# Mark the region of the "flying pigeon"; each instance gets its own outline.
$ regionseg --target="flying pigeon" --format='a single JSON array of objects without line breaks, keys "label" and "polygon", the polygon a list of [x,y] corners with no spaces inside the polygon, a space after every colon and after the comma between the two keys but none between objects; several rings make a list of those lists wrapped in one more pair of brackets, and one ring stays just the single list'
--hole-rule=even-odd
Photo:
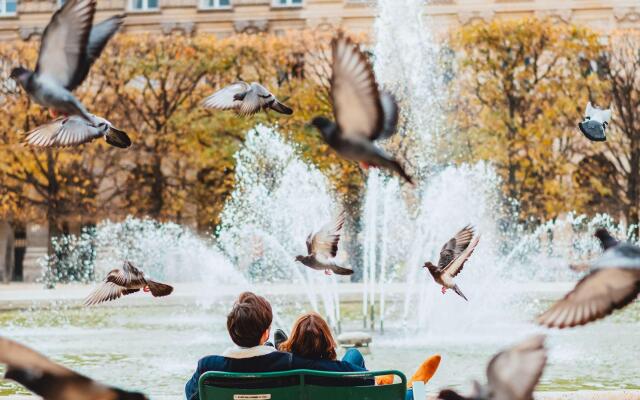
[{"label": "flying pigeon", "polygon": [[589,102],[586,109],[584,120],[578,124],[580,130],[590,141],[606,141],[605,131],[611,119],[612,115],[611,109],[603,110],[595,107]]},{"label": "flying pigeon", "polygon": [[595,234],[605,251],[600,257],[590,264],[590,273],[579,281],[572,291],[536,319],[538,323],[547,327],[559,329],[581,325],[603,318],[617,309],[623,308],[635,300],[640,293],[640,247],[627,243],[621,243],[611,236],[606,229],[598,229]]},{"label": "flying pigeon", "polygon": [[45,400],[147,400],[146,396],[142,393],[125,391],[117,388],[104,385],[52,361],[43,355],[27,347],[12,340],[0,337],[0,364],[6,365],[5,378],[16,382],[22,385]]},{"label": "flying pigeon", "polygon": [[472,395],[468,397],[463,396],[452,390],[444,390],[439,393],[438,399],[447,400],[532,400],[533,391],[541,376],[547,361],[547,352],[544,346],[545,336],[539,335],[530,338],[506,350],[500,352],[493,357],[486,368],[487,384],[482,385],[475,381]]},{"label": "flying pigeon", "polygon": [[146,292],[150,291],[154,297],[161,297],[170,295],[174,287],[151,280],[146,278],[143,272],[138,269],[129,261],[125,261],[122,269],[115,269],[109,272],[103,283],[99,286],[88,296],[84,302],[85,306],[89,306],[117,299],[122,296],[137,292],[141,289]]},{"label": "flying pigeon", "polygon": [[354,270],[337,265],[334,259],[336,256],[341,232],[345,219],[344,211],[342,211],[335,220],[327,224],[318,231],[308,235],[306,242],[308,255],[304,256],[298,255],[295,260],[313,269],[320,270],[324,270],[328,276],[332,271],[339,275],[352,275]]},{"label": "flying pigeon", "polygon": [[466,226],[460,231],[443,246],[440,253],[440,257],[437,266],[428,261],[422,266],[428,269],[433,278],[438,284],[442,285],[442,293],[445,294],[447,289],[453,289],[459,296],[468,301],[466,297],[461,291],[459,287],[454,283],[453,278],[459,274],[466,262],[473,252],[479,241],[479,235],[476,235],[472,226]]},{"label": "flying pigeon", "polygon": [[24,139],[25,144],[36,147],[64,147],[75,146],[90,142],[99,138],[105,138],[106,142],[113,146],[121,148],[127,148],[131,145],[131,141],[126,133],[117,129],[106,119],[92,115],[93,119],[99,122],[95,125],[89,123],[81,117],[76,115],[67,117],[60,117],[46,124],[42,125],[27,133]]},{"label": "flying pigeon", "polygon": [[266,110],[271,109],[279,113],[289,115],[293,114],[293,110],[277,100],[276,97],[263,86],[256,82],[249,84],[243,81],[239,81],[224,87],[202,101],[203,107],[224,110],[234,110],[241,115],[252,115],[261,110]]},{"label": "flying pigeon", "polygon": [[350,39],[340,34],[332,40],[333,61],[330,93],[335,123],[323,116],[315,117],[310,123],[320,131],[326,143],[345,159],[359,162],[362,167],[366,169],[370,166],[388,169],[398,174],[412,184],[412,179],[394,158],[373,143],[377,140],[389,138],[395,133],[398,121],[398,106],[394,97],[386,92],[379,92],[371,64],[361,50]]},{"label": "flying pigeon", "polygon": [[96,6],[96,0],[68,0],[53,15],[42,36],[39,55],[35,71],[21,67],[13,68],[11,75],[35,102],[56,112],[68,115],[79,115],[91,124],[95,122],[91,115],[72,93],[85,79],[93,62],[97,59],[108,41],[116,32],[124,21],[124,15],[116,15],[94,26],[93,22]]}]

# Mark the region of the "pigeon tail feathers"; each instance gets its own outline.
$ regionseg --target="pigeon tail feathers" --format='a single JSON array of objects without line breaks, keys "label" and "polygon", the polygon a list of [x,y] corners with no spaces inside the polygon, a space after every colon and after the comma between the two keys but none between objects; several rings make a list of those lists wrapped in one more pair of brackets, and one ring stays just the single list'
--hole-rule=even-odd
[{"label": "pigeon tail feathers", "polygon": [[453,290],[466,301],[468,301],[468,300],[464,294],[462,292],[458,286],[459,285],[454,285]]},{"label": "pigeon tail feathers", "polygon": [[336,266],[332,269],[335,274],[340,275],[351,275],[355,272],[351,269],[338,266]]},{"label": "pigeon tail feathers", "polygon": [[106,135],[106,139],[107,143],[113,146],[120,148],[126,148],[130,147],[132,142],[126,133],[113,127],[110,127]]},{"label": "pigeon tail feathers", "polygon": [[285,105],[276,100],[270,106],[270,108],[282,114],[289,115],[293,114],[293,110]]},{"label": "pigeon tail feathers", "polygon": [[147,284],[151,293],[154,297],[162,297],[167,296],[171,294],[173,290],[172,286],[153,281],[149,280],[148,279]]}]

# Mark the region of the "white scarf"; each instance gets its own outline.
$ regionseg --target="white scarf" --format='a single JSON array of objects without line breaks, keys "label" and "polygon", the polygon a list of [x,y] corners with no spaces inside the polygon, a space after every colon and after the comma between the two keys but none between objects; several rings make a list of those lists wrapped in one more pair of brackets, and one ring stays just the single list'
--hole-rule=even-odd
[{"label": "white scarf", "polygon": [[229,348],[224,351],[222,355],[224,357],[235,359],[241,359],[255,357],[269,354],[273,352],[277,351],[274,347],[265,345],[258,345],[258,346],[246,348],[237,346]]}]

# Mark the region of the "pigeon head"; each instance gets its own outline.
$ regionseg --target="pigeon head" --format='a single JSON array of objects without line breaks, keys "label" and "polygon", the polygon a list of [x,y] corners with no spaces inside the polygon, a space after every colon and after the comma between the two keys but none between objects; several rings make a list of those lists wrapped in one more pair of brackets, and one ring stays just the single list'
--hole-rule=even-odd
[{"label": "pigeon head", "polygon": [[332,121],[325,117],[319,116],[313,118],[310,123],[310,124],[318,129],[322,134],[326,138],[331,136],[334,130],[335,125]]},{"label": "pigeon head", "polygon": [[429,261],[427,261],[423,266],[423,268],[427,268],[429,271],[433,271],[437,269],[437,266],[432,263]]},{"label": "pigeon head", "polygon": [[600,240],[602,246],[605,250],[618,244],[618,242],[615,238],[611,236],[607,229],[603,228],[598,228],[600,229],[597,229],[594,235],[594,236]]},{"label": "pigeon head", "polygon": [[11,72],[10,77],[20,84],[20,85],[25,86],[28,79],[32,76],[33,72],[25,68],[21,67],[15,67]]}]

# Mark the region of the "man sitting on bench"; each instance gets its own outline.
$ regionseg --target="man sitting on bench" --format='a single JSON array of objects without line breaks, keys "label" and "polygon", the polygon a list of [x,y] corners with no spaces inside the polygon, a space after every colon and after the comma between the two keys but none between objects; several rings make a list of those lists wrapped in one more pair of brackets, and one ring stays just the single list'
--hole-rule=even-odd
[{"label": "man sitting on bench", "polygon": [[[364,367],[346,361],[318,360],[311,360],[295,356],[290,353],[277,351],[275,347],[265,344],[269,338],[272,320],[273,316],[271,306],[266,299],[251,292],[244,292],[239,296],[227,318],[227,327],[229,335],[236,346],[226,350],[222,355],[213,355],[204,357],[199,360],[197,369],[184,388],[187,400],[198,400],[198,382],[201,375],[206,372],[211,371],[250,373],[284,371],[298,369],[307,369],[338,372],[352,372],[367,371]],[[347,359],[359,359],[351,354],[347,353]],[[357,352],[356,348],[349,351]]]}]

